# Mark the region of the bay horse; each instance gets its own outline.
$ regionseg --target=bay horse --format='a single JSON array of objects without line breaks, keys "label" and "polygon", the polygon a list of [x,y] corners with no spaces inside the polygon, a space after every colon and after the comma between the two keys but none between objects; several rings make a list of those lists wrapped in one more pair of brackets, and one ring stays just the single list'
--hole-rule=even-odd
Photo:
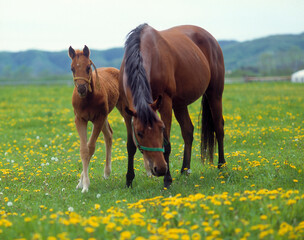
[{"label": "bay horse", "polygon": [[171,151],[170,136],[172,117],[172,109],[179,124],[184,142],[184,153],[181,173],[191,173],[190,165],[194,128],[190,118],[187,106],[202,96],[201,104],[202,108],[201,135],[201,157],[204,161],[207,154],[211,163],[213,159],[214,147],[218,141],[218,169],[225,163],[224,154],[224,121],[222,113],[222,96],[224,88],[224,79],[225,69],[222,51],[218,43],[210,33],[200,27],[189,25],[179,26],[159,32],[147,24],[142,24],[130,32],[125,43],[125,52],[120,70],[120,95],[124,95],[126,103],[125,111],[130,116],[125,119],[127,130],[128,169],[126,177],[127,187],[132,186],[132,182],[135,176],[133,164],[136,147],[143,153],[144,162],[148,173],[157,176],[164,176],[164,186],[169,187],[172,182],[169,166],[169,156]]},{"label": "bay horse", "polygon": [[[74,50],[71,46],[69,49],[69,56],[72,61],[71,65],[75,86],[72,97],[72,104],[74,109],[76,129],[77,129],[80,139],[80,155],[82,160],[83,170],[78,184],[76,188],[78,189],[82,189],[82,193],[87,192],[90,184],[88,169],[90,160],[95,151],[95,145],[101,131],[103,132],[106,148],[106,162],[104,170],[104,178],[108,178],[111,171],[111,160],[112,138],[113,133],[107,118],[108,115],[118,103],[119,95],[119,70],[115,68],[96,68],[92,61],[90,59],[90,51],[88,47],[84,46],[83,50]],[[93,125],[92,133],[88,142],[87,141],[87,129],[88,121],[92,121]],[[91,65],[93,65],[95,69],[93,73]]]}]

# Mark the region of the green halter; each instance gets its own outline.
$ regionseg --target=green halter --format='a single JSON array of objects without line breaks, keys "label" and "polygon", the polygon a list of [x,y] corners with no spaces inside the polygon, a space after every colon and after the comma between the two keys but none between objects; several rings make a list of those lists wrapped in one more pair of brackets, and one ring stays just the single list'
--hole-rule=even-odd
[{"label": "green halter", "polygon": [[164,153],[165,151],[164,146],[161,148],[154,148],[142,146],[140,145],[136,137],[134,128],[133,123],[133,118],[132,120],[132,124],[131,122],[132,127],[133,137],[135,141],[137,147],[140,151],[142,153],[144,152],[142,151],[158,152],[162,152]]}]

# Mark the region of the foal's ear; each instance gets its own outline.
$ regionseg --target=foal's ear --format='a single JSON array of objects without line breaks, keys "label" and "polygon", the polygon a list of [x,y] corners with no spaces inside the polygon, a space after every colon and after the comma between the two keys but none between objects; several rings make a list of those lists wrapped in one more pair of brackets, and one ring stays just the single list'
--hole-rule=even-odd
[{"label": "foal's ear", "polygon": [[137,115],[136,111],[131,109],[127,107],[125,107],[125,110],[127,114],[133,117],[137,117]]},{"label": "foal's ear", "polygon": [[155,111],[159,109],[162,101],[162,97],[160,94],[157,99],[151,104],[151,108]]},{"label": "foal's ear", "polygon": [[83,52],[84,56],[89,57],[90,53],[90,52],[89,48],[85,45],[83,49]]},{"label": "foal's ear", "polygon": [[72,60],[74,58],[76,54],[74,49],[70,46],[69,49],[69,56]]}]

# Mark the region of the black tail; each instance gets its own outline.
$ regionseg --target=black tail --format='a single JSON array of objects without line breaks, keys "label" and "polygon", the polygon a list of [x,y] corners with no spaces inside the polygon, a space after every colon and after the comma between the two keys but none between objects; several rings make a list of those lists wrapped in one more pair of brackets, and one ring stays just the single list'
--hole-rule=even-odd
[{"label": "black tail", "polygon": [[138,117],[142,123],[152,125],[155,120],[155,115],[152,110],[149,104],[153,102],[150,85],[147,78],[145,69],[144,69],[142,56],[140,50],[141,38],[141,33],[143,29],[148,25],[146,24],[142,24],[130,32],[126,41],[125,46],[125,72],[128,79],[126,84],[130,87],[133,97],[133,101],[136,112]]},{"label": "black tail", "polygon": [[212,115],[207,96],[204,94],[202,98],[201,105],[202,110],[201,133],[201,158],[204,162],[207,157],[209,157],[209,161],[213,163],[213,157],[215,142],[216,144],[215,137],[215,132]]}]

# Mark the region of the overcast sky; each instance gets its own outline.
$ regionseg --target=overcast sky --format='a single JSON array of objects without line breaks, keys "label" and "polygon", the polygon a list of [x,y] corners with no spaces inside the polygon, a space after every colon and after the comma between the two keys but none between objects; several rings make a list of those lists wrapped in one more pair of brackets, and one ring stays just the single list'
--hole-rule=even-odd
[{"label": "overcast sky", "polygon": [[142,23],[146,23],[158,30],[166,29],[176,25],[191,24],[200,26],[206,29],[218,40],[233,40],[244,41],[275,34],[296,34],[304,32],[304,0],[184,0],[151,0],[147,1],[141,0],[58,0],[0,0],[0,51],[16,51],[32,49],[56,51],[65,50],[71,45],[75,48],[82,48],[84,44],[93,49],[107,49],[113,47],[123,47],[126,36],[132,29]]}]

